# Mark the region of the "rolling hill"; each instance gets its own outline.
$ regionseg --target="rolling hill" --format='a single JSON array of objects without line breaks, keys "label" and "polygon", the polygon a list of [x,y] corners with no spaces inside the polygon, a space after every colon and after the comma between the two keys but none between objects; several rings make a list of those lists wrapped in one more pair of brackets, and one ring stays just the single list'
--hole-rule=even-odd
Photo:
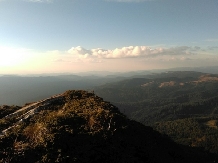
[{"label": "rolling hill", "polygon": [[218,120],[218,75],[188,71],[170,71],[159,74],[154,74],[128,79],[118,82],[110,83],[96,88],[95,90],[96,94],[111,102],[115,105],[119,107],[120,111],[127,115],[131,119],[138,121],[146,125],[153,126],[158,131],[169,136],[178,143],[193,146],[201,147],[211,152],[218,153],[218,148],[216,144],[218,144],[218,132],[216,124],[215,122],[212,128],[209,124]]}]

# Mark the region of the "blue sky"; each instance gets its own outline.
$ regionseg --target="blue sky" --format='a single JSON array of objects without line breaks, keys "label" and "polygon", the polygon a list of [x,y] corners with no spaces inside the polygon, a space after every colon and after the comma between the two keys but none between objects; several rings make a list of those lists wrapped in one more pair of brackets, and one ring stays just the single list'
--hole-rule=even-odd
[{"label": "blue sky", "polygon": [[162,68],[196,66],[205,66],[216,65],[218,60],[218,0],[210,0],[139,0],[0,0],[0,73],[33,73],[56,72],[76,72],[94,70],[123,71]]}]

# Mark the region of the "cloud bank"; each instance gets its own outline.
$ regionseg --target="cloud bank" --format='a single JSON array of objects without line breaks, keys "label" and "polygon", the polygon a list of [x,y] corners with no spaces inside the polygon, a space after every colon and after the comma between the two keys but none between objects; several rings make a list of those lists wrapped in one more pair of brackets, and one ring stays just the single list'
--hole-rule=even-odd
[{"label": "cloud bank", "polygon": [[68,54],[77,55],[81,57],[79,58],[92,58],[109,59],[128,58],[141,58],[139,57],[151,58],[159,56],[170,55],[191,55],[195,54],[195,51],[200,49],[198,48],[200,47],[191,47],[185,46],[170,48],[161,48],[163,47],[157,48],[153,48],[146,46],[131,46],[119,48],[117,48],[113,50],[107,50],[99,48],[89,50],[84,48],[80,46],[76,47],[73,47],[67,51]]},{"label": "cloud bank", "polygon": [[163,47],[137,46],[128,46],[119,48],[111,49],[96,48],[92,49],[87,49],[81,46],[77,46],[65,51],[55,50],[43,52],[38,52],[31,49],[21,49],[5,47],[0,47],[0,73],[14,73],[18,72],[27,74],[32,73],[52,73],[70,72],[93,71],[129,71],[151,69],[170,68],[175,67],[212,66],[216,66],[218,61],[217,50],[215,49],[213,50],[203,49],[197,46],[193,47],[186,46],[170,47],[171,48]]}]

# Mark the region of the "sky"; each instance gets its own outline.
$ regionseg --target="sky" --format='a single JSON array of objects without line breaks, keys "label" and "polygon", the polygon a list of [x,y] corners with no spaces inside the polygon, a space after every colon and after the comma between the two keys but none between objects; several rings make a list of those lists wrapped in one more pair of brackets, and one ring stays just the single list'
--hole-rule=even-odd
[{"label": "sky", "polygon": [[121,72],[126,71],[146,70],[155,69],[163,69],[177,67],[185,67],[218,66],[218,0],[0,0],[0,74],[23,74],[46,73],[75,73],[87,71],[117,71]]}]

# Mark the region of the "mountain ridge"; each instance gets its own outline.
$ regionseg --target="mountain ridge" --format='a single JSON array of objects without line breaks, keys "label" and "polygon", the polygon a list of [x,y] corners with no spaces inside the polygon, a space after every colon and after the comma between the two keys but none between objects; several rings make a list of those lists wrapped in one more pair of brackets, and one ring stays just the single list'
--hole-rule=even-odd
[{"label": "mountain ridge", "polygon": [[211,162],[216,159],[213,155],[191,148],[181,146],[176,144],[167,137],[164,137],[150,127],[147,127],[138,122],[130,120],[124,115],[120,113],[117,107],[97,96],[93,92],[89,92],[81,90],[71,90],[64,93],[33,103],[27,105],[7,115],[0,119],[1,129],[4,124],[7,130],[2,135],[0,139],[0,162],[100,162],[182,162]]}]

